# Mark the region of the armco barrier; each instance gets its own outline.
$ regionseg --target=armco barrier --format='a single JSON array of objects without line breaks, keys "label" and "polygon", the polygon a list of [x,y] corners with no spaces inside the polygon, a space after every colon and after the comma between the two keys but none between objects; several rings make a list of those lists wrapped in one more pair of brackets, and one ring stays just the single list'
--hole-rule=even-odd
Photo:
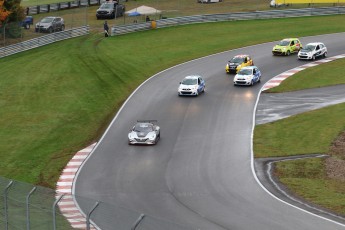
[{"label": "armco barrier", "polygon": [[59,32],[57,32],[49,34],[36,38],[25,41],[11,45],[0,48],[0,58],[21,52],[49,44],[59,41],[67,39],[81,36],[85,35],[89,33],[89,26],[84,26],[76,28],[75,28]]},{"label": "armco barrier", "polygon": [[[231,13],[223,14],[201,15],[190,16],[162,19],[156,20],[156,28],[161,28],[179,25],[198,23],[213,22],[222,21],[245,20],[261,19],[280,18],[296,17],[328,15],[345,14],[345,7],[322,7],[320,8],[310,8],[298,9],[276,10],[263,11],[245,12]],[[113,26],[111,29],[111,36],[152,29],[151,28],[151,22],[145,22],[143,23],[138,23],[127,25]]]},{"label": "armco barrier", "polygon": [[28,13],[29,15],[33,15],[43,13],[47,13],[49,12],[61,10],[73,8],[88,6],[96,5],[100,5],[100,3],[104,0],[76,0],[74,1],[62,2],[56,3],[46,4],[34,6],[30,6],[26,8],[28,8]]}]

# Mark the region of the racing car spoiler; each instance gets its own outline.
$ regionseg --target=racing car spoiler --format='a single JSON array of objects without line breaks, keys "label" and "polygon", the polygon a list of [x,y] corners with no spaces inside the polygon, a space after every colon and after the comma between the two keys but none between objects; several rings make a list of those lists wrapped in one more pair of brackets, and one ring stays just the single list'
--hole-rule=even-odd
[{"label": "racing car spoiler", "polygon": [[156,123],[159,121],[155,120],[137,120],[137,122],[141,122],[146,123],[144,122],[149,123]]}]

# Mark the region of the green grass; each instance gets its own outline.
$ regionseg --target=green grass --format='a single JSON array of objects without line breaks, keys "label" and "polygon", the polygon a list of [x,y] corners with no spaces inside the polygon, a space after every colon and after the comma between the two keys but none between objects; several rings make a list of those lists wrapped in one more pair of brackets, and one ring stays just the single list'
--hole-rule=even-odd
[{"label": "green grass", "polygon": [[[2,75],[0,79],[0,104],[2,108],[0,139],[1,150],[0,175],[31,183],[54,187],[60,172],[75,152],[98,139],[127,96],[145,79],[157,72],[171,66],[194,58],[235,48],[297,35],[303,36],[344,31],[344,27],[337,22],[344,20],[345,16],[321,17],[229,22],[189,25],[143,32],[105,39],[99,33],[54,44],[8,57],[0,60]],[[297,25],[309,24],[308,29]],[[322,23],[325,19],[330,23],[326,24]],[[253,31],[249,37],[247,31]],[[232,35],[236,30],[236,36]]]},{"label": "green grass", "polygon": [[344,103],[292,116],[288,118],[269,123],[256,126],[254,132],[254,149],[255,157],[269,157],[286,156],[306,154],[323,153],[327,153],[332,142],[345,128],[345,119],[344,115],[345,111],[345,103]]},{"label": "green grass", "polygon": [[341,84],[345,84],[345,72],[344,74],[345,59],[339,59],[334,61],[311,68],[306,69],[297,73],[283,81],[279,86],[272,88],[265,92],[272,93],[277,93],[284,92],[293,91],[312,88],[316,88]]},{"label": "green grass", "polygon": [[276,173],[282,183],[288,185],[290,191],[300,196],[313,203],[343,215],[345,214],[345,184],[328,178],[324,169],[324,159],[316,158],[318,159],[309,159],[281,162],[277,163]]},{"label": "green grass", "polygon": [[[328,153],[333,142],[345,129],[345,103],[343,103],[312,111],[311,111],[271,123],[256,126],[254,133],[254,151],[255,157],[266,157],[300,155],[317,153],[324,154]],[[328,178],[325,170],[324,159],[309,159],[279,162],[275,172],[280,181],[288,187],[291,192],[311,202],[343,215],[345,214],[345,186],[343,182],[334,179]],[[345,58],[334,61],[301,71],[285,80],[277,87],[268,90],[268,92],[276,93],[328,86],[340,84],[345,84],[345,78],[344,69]]]}]

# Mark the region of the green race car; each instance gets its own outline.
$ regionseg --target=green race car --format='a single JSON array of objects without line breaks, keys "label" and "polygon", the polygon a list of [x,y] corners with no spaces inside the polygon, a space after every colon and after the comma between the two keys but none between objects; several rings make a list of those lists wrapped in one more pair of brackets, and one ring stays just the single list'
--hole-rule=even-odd
[{"label": "green race car", "polygon": [[288,56],[292,53],[297,53],[301,48],[302,50],[302,45],[298,38],[287,38],[282,40],[278,43],[278,44],[274,46],[272,51],[273,55],[284,55]]}]

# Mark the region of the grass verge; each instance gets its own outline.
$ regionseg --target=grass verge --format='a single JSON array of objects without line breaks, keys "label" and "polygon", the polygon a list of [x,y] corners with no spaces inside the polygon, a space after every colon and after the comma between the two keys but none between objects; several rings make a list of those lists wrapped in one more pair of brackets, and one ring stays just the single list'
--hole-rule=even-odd
[{"label": "grass verge", "polygon": [[[122,103],[137,86],[151,75],[173,65],[198,57],[235,48],[298,35],[303,36],[345,31],[344,27],[337,22],[344,20],[345,15],[334,16],[227,22],[190,25],[142,32],[104,39],[102,35],[96,34],[61,42],[5,58],[0,60],[2,75],[0,79],[0,104],[2,108],[0,137],[1,152],[0,175],[18,180],[50,187],[54,187],[60,172],[74,153],[99,138]],[[305,24],[309,24],[308,28],[300,26]],[[252,31],[249,37],[247,31]],[[329,22],[326,26],[324,20]]]},{"label": "grass verge", "polygon": [[[296,115],[285,119],[270,123],[256,126],[254,134],[254,149],[255,157],[290,156],[316,153],[327,154],[331,154],[330,158],[306,159],[300,160],[277,162],[275,173],[279,180],[288,187],[291,192],[313,203],[326,208],[342,215],[345,215],[345,188],[343,170],[338,168],[345,165],[343,157],[344,153],[344,148],[340,148],[334,145],[335,140],[340,136],[345,129],[345,119],[343,115],[345,112],[345,103],[344,103]],[[344,66],[345,58],[334,61],[301,71],[285,80],[277,87],[267,91],[276,93],[328,86],[339,84],[345,84]],[[331,173],[337,176],[330,176],[326,168],[331,168]],[[340,146],[345,144],[340,139]],[[334,151],[334,148],[338,148],[338,151]]]},{"label": "grass verge", "polygon": [[294,91],[312,88],[316,88],[335,85],[341,84],[345,84],[345,75],[344,73],[345,59],[339,59],[334,61],[303,70],[286,79],[278,86],[270,89],[264,92],[271,93],[278,93],[285,92]]},{"label": "grass verge", "polygon": [[337,180],[328,178],[325,168],[324,159],[318,159],[310,159],[282,162],[276,163],[276,175],[279,177],[280,181],[289,187],[290,191],[307,200],[308,201],[340,214],[345,215],[345,184]]}]

